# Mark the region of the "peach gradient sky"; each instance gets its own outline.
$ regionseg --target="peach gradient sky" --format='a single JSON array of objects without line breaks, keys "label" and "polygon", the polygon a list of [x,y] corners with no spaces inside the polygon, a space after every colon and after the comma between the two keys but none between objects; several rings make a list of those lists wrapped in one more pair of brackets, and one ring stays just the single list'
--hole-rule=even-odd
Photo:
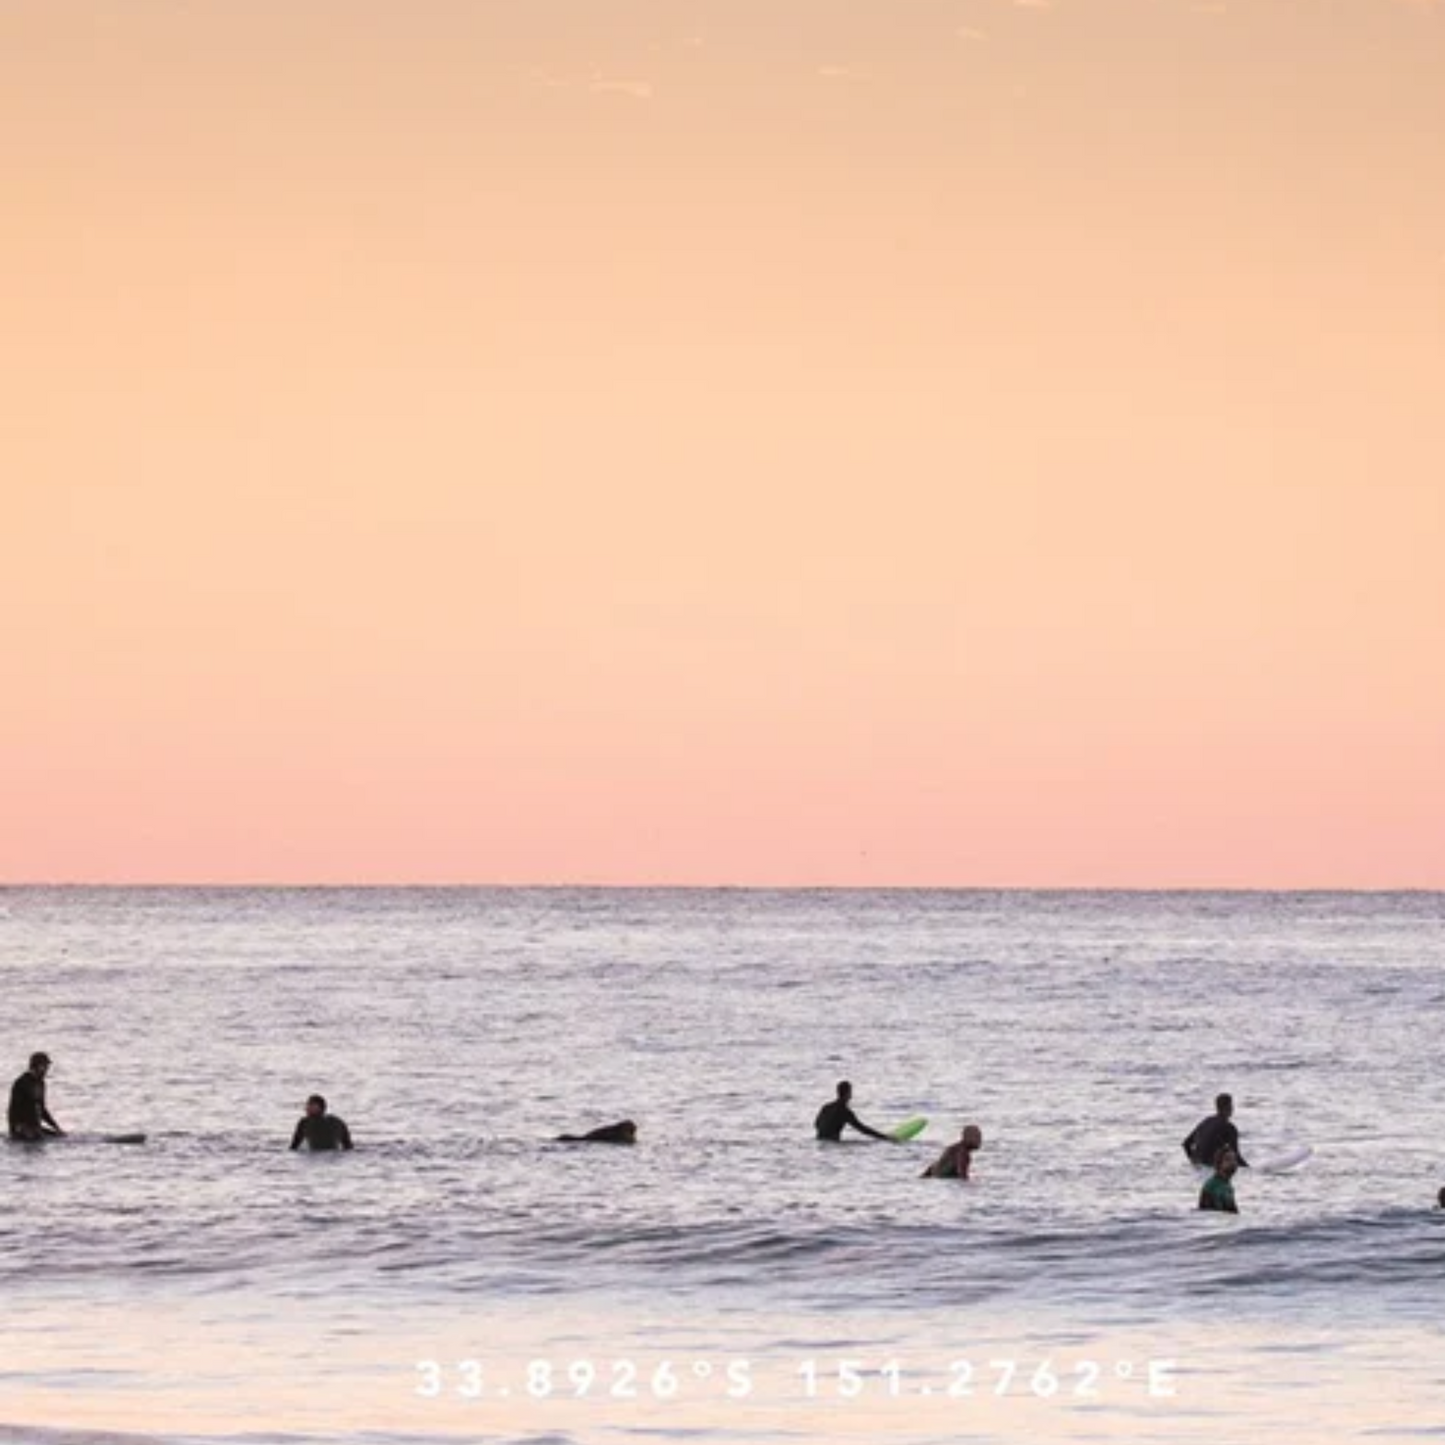
[{"label": "peach gradient sky", "polygon": [[363,0],[5,0],[0,6],[0,880],[1445,886],[1445,7],[1394,0]]}]

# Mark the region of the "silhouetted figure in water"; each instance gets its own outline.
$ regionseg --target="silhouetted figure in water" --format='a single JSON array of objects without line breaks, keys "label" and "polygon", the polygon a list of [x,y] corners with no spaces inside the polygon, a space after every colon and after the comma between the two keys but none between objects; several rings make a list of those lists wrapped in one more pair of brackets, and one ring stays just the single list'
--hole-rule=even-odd
[{"label": "silhouetted figure in water", "polygon": [[1191,1161],[1198,1165],[1212,1167],[1220,1153],[1226,1147],[1234,1151],[1238,1167],[1250,1167],[1240,1151],[1238,1130],[1232,1121],[1233,1103],[1231,1094],[1223,1093],[1216,1097],[1216,1113],[1201,1121],[1183,1142],[1184,1149]]},{"label": "silhouetted figure in water", "polygon": [[962,1180],[968,1180],[972,1154],[982,1147],[983,1142],[981,1130],[975,1123],[964,1126],[959,1140],[947,1147],[936,1161],[927,1168],[921,1177],[928,1178],[948,1178]]},{"label": "silhouetted figure in water", "polygon": [[52,1061],[46,1053],[38,1052],[31,1056],[27,1070],[14,1081],[9,1098],[8,1127],[10,1137],[15,1140],[36,1141],[49,1137],[61,1137],[66,1133],[50,1113],[46,1101],[46,1080]]},{"label": "silhouetted figure in water", "polygon": [[824,1106],[816,1116],[815,1125],[816,1136],[820,1141],[839,1142],[845,1127],[849,1127],[869,1137],[880,1140],[888,1140],[889,1136],[862,1123],[851,1108],[852,1086],[847,1080],[837,1084],[835,1099]]},{"label": "silhouetted figure in water", "polygon": [[1198,1206],[1200,1210],[1238,1213],[1232,1181],[1239,1162],[1233,1148],[1226,1147],[1218,1154],[1214,1167],[1214,1173],[1205,1183],[1201,1191]]},{"label": "silhouetted figure in water", "polygon": [[329,1113],[326,1100],[317,1093],[307,1099],[304,1114],[296,1126],[290,1146],[290,1150],[298,1150],[304,1144],[312,1151],[352,1150],[354,1146],[348,1126],[340,1117]]},{"label": "silhouetted figure in water", "polygon": [[636,1143],[637,1125],[629,1119],[609,1125],[595,1128],[582,1135],[565,1134],[558,1137],[555,1142],[578,1143],[601,1143],[630,1145]]}]

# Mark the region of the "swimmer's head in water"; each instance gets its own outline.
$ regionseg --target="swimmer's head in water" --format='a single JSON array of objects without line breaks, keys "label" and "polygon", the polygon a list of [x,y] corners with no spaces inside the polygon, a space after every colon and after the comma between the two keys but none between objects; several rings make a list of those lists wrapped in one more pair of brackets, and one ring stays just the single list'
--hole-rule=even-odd
[{"label": "swimmer's head in water", "polygon": [[1216,1173],[1226,1179],[1231,1178],[1236,1172],[1238,1168],[1238,1159],[1233,1149],[1226,1147],[1218,1155],[1215,1166]]},{"label": "swimmer's head in water", "polygon": [[973,1150],[981,1148],[983,1141],[983,1137],[980,1127],[975,1124],[968,1124],[962,1129],[961,1141],[966,1148]]},{"label": "swimmer's head in water", "polygon": [[619,1141],[627,1143],[635,1143],[637,1135],[637,1126],[633,1120],[625,1120],[616,1125]]},{"label": "swimmer's head in water", "polygon": [[311,1117],[319,1117],[326,1114],[328,1105],[324,1097],[318,1094],[314,1094],[307,1099],[305,1109],[306,1114]]},{"label": "swimmer's head in water", "polygon": [[29,1059],[29,1069],[36,1074],[45,1074],[51,1066],[52,1061],[49,1055],[43,1052],[36,1052]]},{"label": "swimmer's head in water", "polygon": [[840,1081],[837,1085],[836,1090],[837,1098],[845,1103],[850,1100],[853,1092],[853,1087],[850,1081]]},{"label": "swimmer's head in water", "polygon": [[1233,1113],[1233,1096],[1225,1092],[1216,1097],[1215,1103],[1218,1115],[1228,1119]]}]

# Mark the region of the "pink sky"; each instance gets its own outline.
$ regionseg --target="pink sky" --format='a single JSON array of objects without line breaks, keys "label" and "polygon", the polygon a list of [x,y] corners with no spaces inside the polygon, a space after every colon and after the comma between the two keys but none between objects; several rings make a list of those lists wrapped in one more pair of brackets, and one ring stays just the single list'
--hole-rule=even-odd
[{"label": "pink sky", "polygon": [[199,5],[180,0],[10,0],[0,11],[0,624],[0,880],[1445,886],[1445,8],[1399,0],[1250,0],[1219,6],[1179,0],[518,0]]}]

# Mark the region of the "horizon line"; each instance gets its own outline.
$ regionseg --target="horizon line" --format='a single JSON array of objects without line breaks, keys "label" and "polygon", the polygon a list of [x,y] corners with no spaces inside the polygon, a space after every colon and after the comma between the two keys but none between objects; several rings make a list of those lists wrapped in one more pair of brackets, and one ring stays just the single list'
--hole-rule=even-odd
[{"label": "horizon line", "polygon": [[526,882],[432,881],[160,881],[0,880],[0,891],[255,891],[288,892],[350,891],[598,892],[889,893],[1133,894],[1138,895],[1189,894],[1286,895],[1290,894],[1433,895],[1445,893],[1445,885],[1367,885],[1313,884],[1291,886],[1232,884],[1048,884],[768,883]]}]

